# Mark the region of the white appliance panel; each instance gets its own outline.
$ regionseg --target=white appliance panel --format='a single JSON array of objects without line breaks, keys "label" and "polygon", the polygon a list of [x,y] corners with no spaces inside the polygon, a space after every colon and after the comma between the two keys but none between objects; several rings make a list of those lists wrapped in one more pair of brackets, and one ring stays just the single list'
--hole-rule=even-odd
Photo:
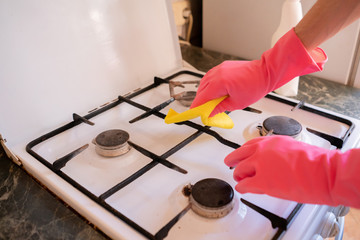
[{"label": "white appliance panel", "polygon": [[14,0],[14,1],[0,1],[0,26],[1,30],[0,59],[0,94],[4,100],[0,102],[0,132],[8,138],[8,144],[15,144],[48,131],[53,127],[68,121],[74,108],[80,114],[111,100],[111,96],[123,94],[151,81],[152,76],[167,74],[183,66],[176,33],[170,1],[131,1],[117,0],[102,2],[96,1],[76,2],[71,0],[56,2]]}]

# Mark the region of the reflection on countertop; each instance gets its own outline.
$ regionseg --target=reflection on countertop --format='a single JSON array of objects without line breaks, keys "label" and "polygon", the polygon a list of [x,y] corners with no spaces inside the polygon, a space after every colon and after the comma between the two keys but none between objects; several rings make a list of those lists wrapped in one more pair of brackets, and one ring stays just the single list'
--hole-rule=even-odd
[{"label": "reflection on countertop", "polygon": [[[23,170],[8,159],[2,149],[0,150],[0,239],[85,239],[89,240],[94,239],[108,239],[108,238],[71,209],[42,186]],[[360,118],[360,110],[355,103],[360,97],[360,90],[345,86],[335,83],[309,76],[300,77],[299,93],[296,99],[303,100],[308,103],[353,117]],[[238,60],[238,58],[228,55],[205,50],[200,48],[186,45],[181,45],[181,49],[184,60],[198,69],[205,72],[225,60]]]}]

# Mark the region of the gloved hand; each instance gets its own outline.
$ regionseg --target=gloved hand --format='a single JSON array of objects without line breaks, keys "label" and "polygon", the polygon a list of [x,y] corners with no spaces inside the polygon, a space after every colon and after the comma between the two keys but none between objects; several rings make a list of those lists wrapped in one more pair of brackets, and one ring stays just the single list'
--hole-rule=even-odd
[{"label": "gloved hand", "polygon": [[252,139],[230,154],[224,159],[227,166],[236,167],[233,174],[235,179],[238,183],[235,188],[239,193],[253,193],[264,194],[303,203],[310,203],[330,205],[334,206],[341,205],[360,208],[360,149],[352,149],[343,153],[338,150],[329,150],[297,141],[290,137],[286,136],[268,136]]},{"label": "gloved hand", "polygon": [[224,100],[214,109],[210,115],[211,117],[218,113],[238,109],[243,109],[263,97],[268,93],[278,88],[297,76],[303,75],[322,70],[323,66],[327,59],[326,55],[319,47],[309,52],[305,48],[296,34],[293,29],[280,38],[274,47],[263,53],[261,60],[247,61],[226,61],[208,71],[202,79],[199,86],[196,97],[191,106],[193,108],[201,105],[211,100],[228,95],[229,97]]}]

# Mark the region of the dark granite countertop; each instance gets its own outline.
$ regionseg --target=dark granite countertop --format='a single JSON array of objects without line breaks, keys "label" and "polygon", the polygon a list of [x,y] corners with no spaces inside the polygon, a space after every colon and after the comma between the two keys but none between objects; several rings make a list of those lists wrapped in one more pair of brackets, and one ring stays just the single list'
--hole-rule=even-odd
[{"label": "dark granite countertop", "polygon": [[[53,195],[37,182],[21,168],[8,159],[2,149],[0,151],[0,239],[85,239],[89,240],[94,239],[109,239],[60,200]],[[299,93],[296,99],[303,100],[308,103],[350,116],[356,118],[360,118],[360,108],[355,104],[360,97],[360,90],[344,86],[340,84],[309,76],[300,77]],[[214,52],[191,46],[182,45],[181,50],[183,55],[183,59],[198,69],[205,72],[222,61],[231,59],[234,60],[238,58],[227,55]]]}]

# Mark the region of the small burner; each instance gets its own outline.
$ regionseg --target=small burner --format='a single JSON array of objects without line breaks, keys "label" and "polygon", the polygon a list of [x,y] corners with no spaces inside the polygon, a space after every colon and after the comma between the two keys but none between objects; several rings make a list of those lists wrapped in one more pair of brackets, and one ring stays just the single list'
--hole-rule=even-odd
[{"label": "small burner", "polygon": [[273,135],[285,135],[290,136],[294,138],[298,137],[302,130],[302,128],[301,124],[297,121],[291,118],[283,116],[275,116],[264,119],[263,126],[259,127],[260,133],[262,136]]},{"label": "small burner", "polygon": [[181,104],[186,107],[190,107],[194,99],[195,99],[196,93],[195,91],[185,91],[187,92],[183,92],[183,93],[179,99],[178,99]]},{"label": "small burner", "polygon": [[220,218],[225,216],[233,209],[234,205],[234,192],[232,188],[229,184],[222,180],[213,178],[207,178],[209,179],[204,179],[198,182],[192,186],[185,187],[183,193],[190,195],[190,199],[191,207],[193,211],[201,216],[208,218]]},{"label": "small burner", "polygon": [[174,90],[177,87],[185,88],[185,85],[189,85],[191,84],[195,85],[195,88],[197,88],[200,82],[200,80],[195,80],[191,81],[184,81],[180,82],[176,81],[170,81],[169,84],[170,95],[172,98],[173,96],[175,100],[179,101],[182,105],[186,107],[190,107],[196,95],[196,91],[188,90],[181,92],[176,94]]},{"label": "small burner", "polygon": [[99,155],[107,157],[114,157],[122,155],[126,153],[130,150],[130,147],[127,142],[129,139],[129,134],[125,131],[118,129],[114,129],[112,130],[108,130],[101,133],[95,138],[93,142],[96,146],[95,150]]}]

